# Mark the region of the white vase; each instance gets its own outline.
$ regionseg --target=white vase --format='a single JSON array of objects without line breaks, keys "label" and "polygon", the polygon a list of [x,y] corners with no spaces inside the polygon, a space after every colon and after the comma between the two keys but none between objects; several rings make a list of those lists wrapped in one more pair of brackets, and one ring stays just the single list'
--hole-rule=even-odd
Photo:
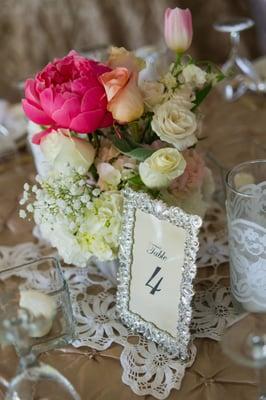
[{"label": "white vase", "polygon": [[40,126],[36,124],[31,121],[29,121],[27,129],[28,131],[28,143],[33,155],[34,161],[36,168],[37,171],[40,176],[45,177],[51,169],[51,165],[48,163],[43,154],[40,148],[40,146],[32,143],[32,138],[35,134],[40,132],[41,130]]}]

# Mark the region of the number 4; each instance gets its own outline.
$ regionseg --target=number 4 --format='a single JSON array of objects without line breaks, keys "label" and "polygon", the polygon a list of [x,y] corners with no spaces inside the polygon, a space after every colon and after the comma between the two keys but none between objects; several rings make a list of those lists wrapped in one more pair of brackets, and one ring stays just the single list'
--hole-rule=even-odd
[{"label": "number 4", "polygon": [[160,278],[158,282],[157,282],[155,286],[153,286],[150,284],[152,280],[156,277],[156,275],[160,272],[161,268],[157,266],[155,270],[150,278],[146,283],[145,285],[151,288],[150,294],[154,295],[157,292],[162,290],[158,288],[160,284],[163,279],[163,277]]}]

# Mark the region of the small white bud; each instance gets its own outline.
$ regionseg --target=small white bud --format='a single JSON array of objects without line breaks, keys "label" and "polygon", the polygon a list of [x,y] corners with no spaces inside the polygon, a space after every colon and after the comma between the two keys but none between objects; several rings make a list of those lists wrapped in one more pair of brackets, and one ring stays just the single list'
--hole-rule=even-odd
[{"label": "small white bud", "polygon": [[19,210],[19,214],[20,218],[25,219],[27,215],[25,211],[26,210]]},{"label": "small white bud", "polygon": [[81,206],[81,202],[78,200],[77,199],[74,203],[74,208],[77,210],[79,210]]},{"label": "small white bud", "polygon": [[27,211],[32,212],[34,211],[33,205],[32,204],[28,204],[26,208],[27,208]]},{"label": "small white bud", "polygon": [[78,183],[80,187],[84,186],[86,182],[84,179],[81,179]]},{"label": "small white bud", "polygon": [[99,190],[101,189],[95,188],[92,192],[93,196],[98,197],[99,196],[101,191]]}]

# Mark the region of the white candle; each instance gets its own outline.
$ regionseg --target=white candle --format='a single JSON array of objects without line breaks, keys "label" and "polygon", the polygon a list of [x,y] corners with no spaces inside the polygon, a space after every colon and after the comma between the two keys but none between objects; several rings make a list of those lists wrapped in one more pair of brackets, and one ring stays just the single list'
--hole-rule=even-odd
[{"label": "white candle", "polygon": [[235,175],[234,180],[236,188],[237,189],[241,189],[243,186],[255,183],[255,180],[253,175],[249,173],[245,172],[240,172]]},{"label": "white candle", "polygon": [[20,307],[25,309],[35,318],[40,319],[40,323],[36,325],[36,330],[35,328],[34,333],[30,333],[30,337],[40,337],[44,336],[49,333],[52,327],[53,321],[56,314],[56,303],[55,299],[48,295],[43,293],[36,290],[20,290],[20,301],[19,303]]}]

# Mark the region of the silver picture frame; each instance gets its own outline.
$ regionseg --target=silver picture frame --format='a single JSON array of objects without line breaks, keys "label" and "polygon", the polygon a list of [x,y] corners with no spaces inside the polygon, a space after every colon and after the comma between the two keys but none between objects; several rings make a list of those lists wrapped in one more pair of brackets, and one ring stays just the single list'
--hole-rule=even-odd
[{"label": "silver picture frame", "polygon": [[[116,307],[119,315],[123,323],[135,332],[141,334],[148,339],[153,341],[160,345],[169,353],[174,354],[182,360],[186,360],[189,358],[190,338],[190,325],[192,314],[192,308],[191,303],[194,293],[193,282],[196,272],[196,257],[199,245],[198,234],[203,220],[198,216],[188,214],[178,207],[169,207],[161,201],[152,199],[148,194],[141,192],[136,192],[129,188],[123,190],[124,201],[123,206],[123,220],[120,238],[118,278],[117,301]],[[131,311],[129,307],[130,297],[131,268],[133,260],[134,231],[136,210],[140,210],[144,212],[182,228],[186,231],[184,250],[184,262],[182,268],[180,291],[177,295],[177,317],[176,336],[174,337],[166,331],[159,328],[139,315]]]}]

